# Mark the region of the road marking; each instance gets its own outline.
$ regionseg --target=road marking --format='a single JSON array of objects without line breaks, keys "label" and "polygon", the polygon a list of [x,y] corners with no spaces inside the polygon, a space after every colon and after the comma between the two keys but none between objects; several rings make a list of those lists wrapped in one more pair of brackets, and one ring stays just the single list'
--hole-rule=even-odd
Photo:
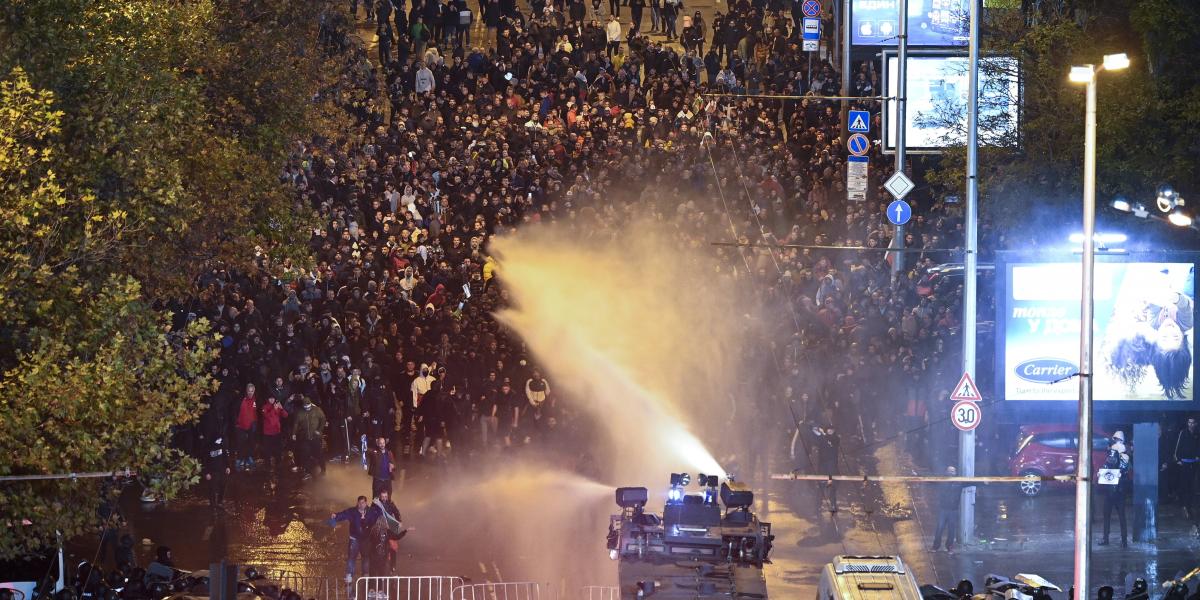
[{"label": "road marking", "polygon": [[478,564],[481,572],[482,574],[486,574],[487,572],[486,567],[483,562],[479,562]]}]

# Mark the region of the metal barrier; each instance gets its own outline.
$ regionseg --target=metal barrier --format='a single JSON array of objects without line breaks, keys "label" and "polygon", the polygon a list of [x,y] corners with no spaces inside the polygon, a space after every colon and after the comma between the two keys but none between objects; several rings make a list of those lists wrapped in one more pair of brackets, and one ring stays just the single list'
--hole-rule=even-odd
[{"label": "metal barrier", "polygon": [[539,584],[535,582],[504,582],[500,583],[486,583],[461,586],[455,589],[451,600],[551,600],[551,593],[543,597]]},{"label": "metal barrier", "polygon": [[582,587],[583,598],[587,600],[620,600],[620,595],[619,588],[615,586],[602,586],[591,585]]},{"label": "metal barrier", "polygon": [[353,591],[355,600],[453,600],[455,591],[464,585],[463,578],[454,576],[393,576],[389,577],[361,577],[356,580]]},{"label": "metal barrier", "polygon": [[306,576],[292,571],[280,570],[268,570],[260,572],[268,579],[277,583],[281,589],[289,589],[297,593],[305,600],[347,600],[350,594],[349,584],[340,578],[324,576]]}]

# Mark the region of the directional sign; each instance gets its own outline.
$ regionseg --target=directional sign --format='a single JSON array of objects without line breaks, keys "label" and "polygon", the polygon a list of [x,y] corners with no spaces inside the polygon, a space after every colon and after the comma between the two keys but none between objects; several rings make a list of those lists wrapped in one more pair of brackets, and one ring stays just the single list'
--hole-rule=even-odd
[{"label": "directional sign", "polygon": [[802,5],[802,11],[805,17],[817,17],[821,11],[821,4],[816,0],[805,0]]},{"label": "directional sign", "polygon": [[968,373],[964,373],[955,387],[950,397],[952,400],[976,402],[982,400],[982,396],[970,375]]},{"label": "directional sign", "polygon": [[978,427],[981,421],[982,415],[979,406],[973,402],[967,401],[959,401],[952,408],[951,415],[951,419],[955,427],[962,431],[971,431]]},{"label": "directional sign", "polygon": [[852,155],[857,156],[865,156],[869,150],[870,146],[870,142],[866,136],[860,133],[856,133],[847,138],[847,148]]},{"label": "directional sign", "polygon": [[802,39],[809,40],[820,40],[820,18],[807,17],[803,19],[803,34]]},{"label": "directional sign", "polygon": [[868,133],[869,131],[870,116],[868,111],[851,110],[849,112],[847,129],[849,132]]},{"label": "directional sign", "polygon": [[865,201],[868,184],[868,177],[869,159],[864,156],[849,156],[847,166],[847,199],[850,201]]},{"label": "directional sign", "polygon": [[819,40],[802,40],[802,51],[808,52],[819,51]]},{"label": "directional sign", "polygon": [[895,200],[886,208],[886,215],[889,221],[895,225],[903,225],[911,219],[912,213],[911,208],[908,203],[902,200]]},{"label": "directional sign", "polygon": [[901,171],[896,171],[884,184],[885,189],[897,200],[901,200],[910,192],[915,188],[915,184]]}]

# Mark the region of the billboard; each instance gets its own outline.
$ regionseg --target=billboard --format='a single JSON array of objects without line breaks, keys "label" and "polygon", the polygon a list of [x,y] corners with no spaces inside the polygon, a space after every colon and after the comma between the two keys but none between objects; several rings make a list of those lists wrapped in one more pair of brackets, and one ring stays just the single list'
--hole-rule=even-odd
[{"label": "billboard", "polygon": [[[909,0],[908,23],[909,46],[943,47],[948,46],[966,46],[968,39],[969,0]],[[899,14],[899,0],[851,0],[852,44],[857,45],[884,46],[897,46]]]},{"label": "billboard", "polygon": [[[968,60],[966,56],[941,54],[910,54],[908,60],[907,112],[906,116],[905,143],[907,151],[934,152],[944,147],[965,143],[967,126]],[[1020,92],[1017,60],[1010,57],[982,57],[980,61],[979,120],[979,141],[982,146],[1013,146],[1017,144]],[[884,63],[884,96],[895,96],[898,88],[898,58],[893,51],[887,51]],[[896,144],[897,102],[888,101],[883,116],[885,150],[893,150]]]},{"label": "billboard", "polygon": [[[1095,263],[1094,327],[1092,364],[1093,397],[1098,409],[1105,407],[1132,410],[1190,409],[1195,399],[1195,357],[1194,326],[1195,273],[1193,260],[1163,258],[1158,260]],[[1013,261],[1004,263],[1005,290],[1000,297],[998,325],[1004,329],[997,337],[997,388],[1008,404],[1049,402],[1074,411],[1079,395],[1080,261],[1058,262]]]}]

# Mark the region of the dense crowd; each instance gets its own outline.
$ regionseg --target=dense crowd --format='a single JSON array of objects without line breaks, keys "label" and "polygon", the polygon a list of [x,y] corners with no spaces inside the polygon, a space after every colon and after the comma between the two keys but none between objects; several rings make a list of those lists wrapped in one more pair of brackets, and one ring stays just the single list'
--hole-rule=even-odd
[{"label": "dense crowd", "polygon": [[[889,161],[873,148],[868,202],[847,201],[839,103],[820,98],[839,92],[842,73],[800,51],[794,18],[778,6],[740,0],[708,27],[699,13],[683,21],[682,47],[638,33],[638,12],[633,27],[605,25],[578,3],[534,4],[527,15],[507,1],[483,3],[488,48],[470,44],[463,6],[430,0],[406,10],[384,2],[368,7],[380,37],[377,63],[347,36],[346,14],[331,9],[322,15],[322,39],[329,47],[350,48],[355,62],[331,94],[358,124],[350,137],[298,142],[279,176],[320,224],[311,235],[312,269],[258,257],[259,272],[235,272],[216,267],[199,281],[202,292],[179,314],[209,319],[222,337],[221,361],[212,368],[220,384],[197,428],[181,433],[181,442],[207,461],[207,476],[231,468],[290,467],[311,476],[330,458],[351,460],[371,447],[392,449],[403,461],[545,446],[589,432],[517,340],[491,316],[508,299],[487,246],[492,237],[525,224],[556,221],[584,236],[602,236],[648,213],[673,225],[681,244],[707,248],[736,275],[724,282],[754,290],[789,326],[776,330],[774,372],[756,399],[763,423],[819,423],[873,437],[878,413],[903,414],[912,424],[927,419],[943,369],[961,313],[954,287],[921,287],[924,269],[956,258],[948,249],[962,244],[962,220],[939,201],[917,195],[918,215],[905,230],[906,246],[929,250],[904,256],[906,268],[894,277],[887,249],[894,231],[884,218],[878,186],[890,173]],[[862,100],[851,104],[877,112],[874,65],[857,63],[851,88]],[[714,247],[709,233],[731,227],[750,248]],[[655,3],[653,25],[670,30],[670,20]],[[587,456],[567,454],[561,458],[575,468],[586,468]],[[747,97],[723,92],[778,93],[790,98]]]}]

